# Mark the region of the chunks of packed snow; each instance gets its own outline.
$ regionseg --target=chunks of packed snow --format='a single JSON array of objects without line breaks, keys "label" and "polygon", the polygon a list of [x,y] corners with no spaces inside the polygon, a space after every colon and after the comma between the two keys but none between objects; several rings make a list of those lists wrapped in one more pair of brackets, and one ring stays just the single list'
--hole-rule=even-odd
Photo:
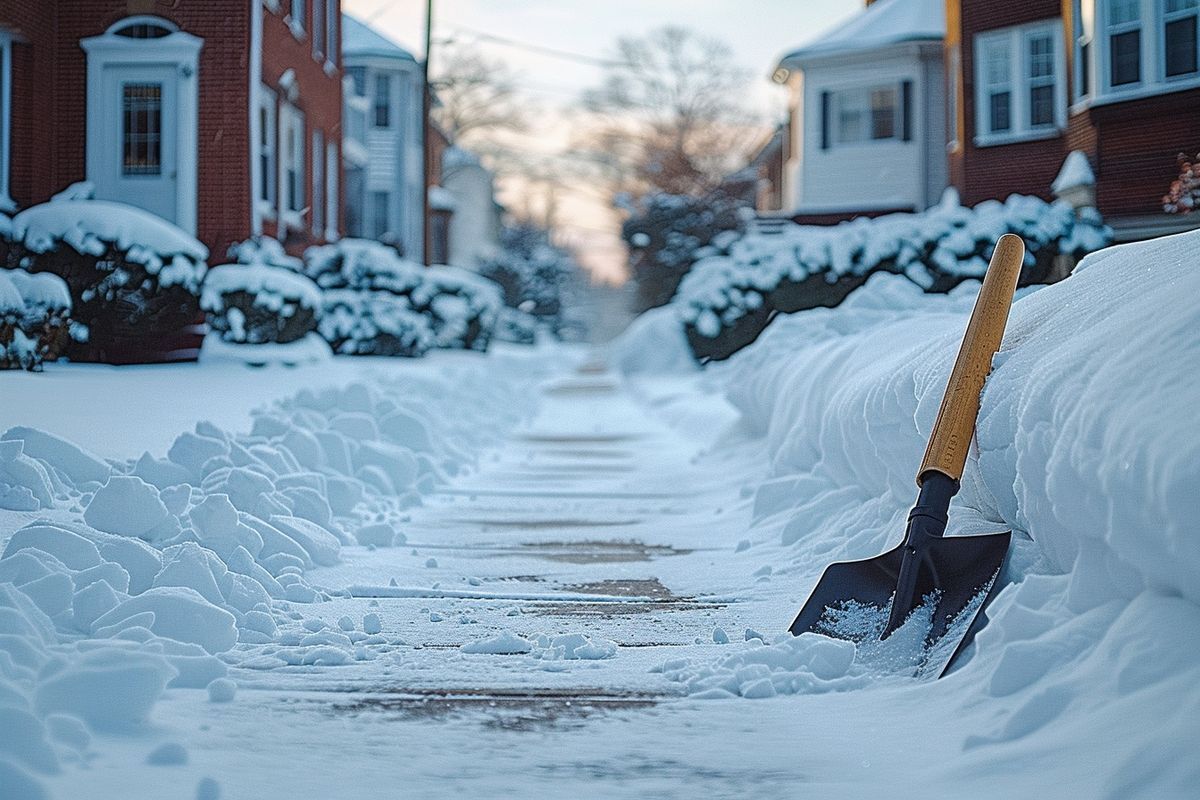
[{"label": "chunks of packed snow", "polygon": [[496,636],[466,643],[460,647],[463,653],[504,655],[523,654],[531,652],[534,645],[529,641],[509,631],[504,631]]},{"label": "chunks of packed snow", "polygon": [[152,616],[151,630],[160,635],[181,642],[198,644],[209,653],[219,653],[231,649],[237,641],[237,632],[233,615],[208,601],[191,587],[171,586],[152,588],[125,601],[114,609],[96,620],[94,627],[103,627],[122,622],[138,614],[149,612]]},{"label": "chunks of packed snow", "polygon": [[97,730],[129,728],[143,722],[168,683],[178,673],[163,656],[128,647],[108,646],[82,651],[71,660],[59,660],[48,667],[47,674],[40,678],[34,696],[34,703],[39,713],[62,712],[80,717]]},{"label": "chunks of packed snow", "polygon": [[16,426],[5,431],[0,440],[19,440],[23,442],[23,451],[26,455],[39,459],[55,469],[77,485],[90,482],[103,483],[113,470],[103,460],[72,443],[52,434],[33,428],[22,426]]},{"label": "chunks of packed snow", "polygon": [[160,499],[158,489],[135,476],[117,475],[109,478],[107,482],[95,492],[84,513],[85,522],[99,530],[115,534],[146,538],[167,519],[169,513]]}]

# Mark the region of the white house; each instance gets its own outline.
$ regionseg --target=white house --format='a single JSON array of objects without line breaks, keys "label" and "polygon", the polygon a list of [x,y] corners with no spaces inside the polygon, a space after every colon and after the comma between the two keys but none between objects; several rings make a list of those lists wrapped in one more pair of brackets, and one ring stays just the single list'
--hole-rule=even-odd
[{"label": "white house", "polygon": [[342,37],[344,67],[348,80],[344,104],[344,153],[347,231],[350,236],[386,240],[400,244],[409,258],[423,260],[422,193],[424,184],[422,115],[423,85],[420,65],[412,54],[351,16],[343,14]]},{"label": "white house", "polygon": [[495,255],[498,250],[503,210],[495,200],[494,174],[483,166],[476,155],[454,145],[445,149],[442,159],[442,186],[452,199],[454,213],[449,222],[449,264],[470,269],[476,269],[481,262]]},{"label": "white house", "polygon": [[790,87],[788,158],[784,168],[783,211],[819,222],[833,222],[853,215],[904,210],[922,210],[936,203],[947,185],[946,146],[947,140],[943,56],[945,24],[944,0],[876,0],[843,25],[781,58],[773,79]]}]

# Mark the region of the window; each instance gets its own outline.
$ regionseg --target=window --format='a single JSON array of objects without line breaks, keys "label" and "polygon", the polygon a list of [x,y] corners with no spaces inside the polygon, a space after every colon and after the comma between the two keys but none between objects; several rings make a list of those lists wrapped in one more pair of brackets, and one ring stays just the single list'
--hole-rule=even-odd
[{"label": "window", "polygon": [[372,196],[373,222],[372,232],[375,239],[382,238],[390,231],[390,224],[389,193],[385,191],[373,191]]},{"label": "window", "polygon": [[949,51],[949,62],[948,66],[950,79],[948,90],[947,105],[947,117],[946,121],[948,136],[947,150],[958,151],[960,144],[960,134],[958,118],[959,114],[959,93],[961,89],[961,51],[960,46],[956,44]]},{"label": "window", "polygon": [[1026,75],[1028,82],[1029,109],[1028,113],[1030,128],[1040,128],[1053,127],[1055,122],[1055,78],[1054,37],[1049,31],[1039,31],[1026,36]]},{"label": "window", "polygon": [[340,37],[338,13],[339,13],[339,0],[325,0],[326,18],[325,26],[328,43],[326,52],[327,60],[331,63],[336,63],[338,58],[338,48]]},{"label": "window", "polygon": [[373,109],[373,123],[375,127],[384,128],[390,127],[391,106],[390,105],[391,85],[390,76],[383,74],[376,74],[374,83]]},{"label": "window", "polygon": [[835,94],[837,143],[848,144],[897,138],[897,86],[882,86],[873,88],[841,91]]},{"label": "window", "polygon": [[312,36],[313,42],[313,55],[316,60],[324,61],[327,51],[326,26],[326,17],[325,6],[326,2],[336,2],[336,0],[313,0]]},{"label": "window", "polygon": [[[281,133],[280,151],[282,192],[283,206],[286,211],[298,214],[305,208],[305,192],[304,179],[305,149],[304,118],[302,113],[293,106],[286,105],[281,108]],[[294,218],[290,224],[298,225]]]},{"label": "window", "polygon": [[1109,46],[1109,84],[1114,88],[1138,83],[1141,79],[1141,33],[1140,0],[1107,0],[1107,31]]},{"label": "window", "polygon": [[288,21],[294,33],[298,36],[304,32],[305,28],[305,13],[306,11],[305,0],[291,0],[290,5],[289,17]]},{"label": "window", "polygon": [[10,96],[11,90],[11,41],[4,32],[0,30],[0,210],[11,211],[14,205],[9,194],[9,174],[11,114]]},{"label": "window", "polygon": [[347,67],[345,71],[352,81],[353,89],[353,93],[360,96],[366,96],[366,72],[364,67],[360,66]]},{"label": "window", "polygon": [[1176,78],[1184,76],[1193,76],[1200,72],[1200,50],[1198,50],[1198,18],[1200,18],[1200,0],[1165,0],[1163,17],[1164,75],[1168,78]]},{"label": "window", "polygon": [[162,171],[162,83],[129,83],[122,86],[122,174],[127,176],[160,175]]},{"label": "window", "polygon": [[326,240],[334,240],[338,238],[339,208],[339,158],[338,147],[334,141],[330,141],[326,148],[326,159],[325,236]]},{"label": "window", "polygon": [[314,130],[312,134],[312,193],[313,201],[311,205],[312,212],[311,217],[313,234],[322,237],[325,225],[324,215],[325,203],[325,147],[323,131]]},{"label": "window", "polygon": [[257,195],[258,199],[270,207],[274,207],[276,187],[276,156],[275,152],[277,132],[276,125],[276,102],[274,93],[265,87],[260,87],[259,122],[259,185]]},{"label": "window", "polygon": [[991,31],[977,37],[975,43],[975,66],[976,88],[975,121],[976,139],[983,144],[1039,136],[1056,130],[1064,124],[1066,99],[1061,47],[1061,26],[1056,22],[1051,24],[1041,23]]}]

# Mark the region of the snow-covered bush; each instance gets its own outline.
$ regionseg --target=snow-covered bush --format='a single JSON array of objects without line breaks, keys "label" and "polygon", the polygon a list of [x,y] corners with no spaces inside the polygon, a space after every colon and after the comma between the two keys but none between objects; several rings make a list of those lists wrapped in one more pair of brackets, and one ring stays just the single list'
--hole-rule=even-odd
[{"label": "snow-covered bush", "polygon": [[49,272],[62,276],[70,290],[73,320],[86,335],[70,343],[66,353],[76,361],[130,361],[155,356],[173,348],[171,340],[200,317],[199,290],[206,269],[207,249],[196,239],[165,220],[136,207],[120,203],[83,199],[86,194],[78,192],[23,211],[12,220],[12,249],[8,262],[34,273]]},{"label": "snow-covered bush", "polygon": [[528,224],[506,227],[501,234],[501,247],[497,254],[480,266],[480,274],[499,285],[506,309],[496,336],[502,340],[528,343],[533,341],[533,329],[528,324],[540,322],[556,336],[564,328],[566,311],[569,305],[569,295],[576,290],[580,275],[579,267],[570,252],[552,243],[547,230]]},{"label": "snow-covered bush", "polygon": [[725,358],[756,339],[774,313],[835,306],[876,271],[901,274],[928,292],[946,292],[965,280],[983,276],[994,242],[1004,233],[1016,233],[1025,240],[1027,252],[1021,285],[1049,282],[1066,273],[1057,263],[1064,256],[1070,263],[1111,241],[1111,233],[1092,208],[1078,214],[1064,202],[1047,203],[1035,197],[1012,195],[1005,202],[987,201],[969,209],[960,206],[956,193],[949,189],[940,205],[918,214],[895,214],[875,219],[858,218],[835,226],[792,225],[751,232],[734,242],[726,255],[713,255],[699,261],[683,280],[673,301],[697,358]]},{"label": "snow-covered bush", "polygon": [[[72,328],[70,318],[71,300],[68,288],[62,279],[50,273],[32,274],[20,269],[0,271],[0,314],[4,315],[0,327],[0,368],[12,368],[37,369],[43,362],[57,359],[70,341]],[[14,325],[8,325],[15,318]]]},{"label": "snow-covered bush", "polygon": [[460,268],[448,266],[431,266],[423,274],[421,284],[412,291],[411,298],[414,309],[429,316],[436,346],[446,348],[456,348],[486,351],[495,328],[497,317],[503,305],[500,287],[493,282],[477,274]]},{"label": "snow-covered bush", "polygon": [[[428,346],[430,332],[434,346],[483,350],[487,347],[501,303],[499,286],[473,273],[453,267],[436,266],[427,268],[403,258],[396,249],[371,240],[343,239],[337,243],[309,248],[305,254],[305,273],[325,291],[340,290],[325,307],[336,317],[321,328],[322,334],[339,353],[418,355]],[[425,326],[414,321],[413,314],[426,318]],[[392,295],[396,301],[387,301],[376,294]],[[355,301],[350,297],[353,291],[363,295]],[[351,341],[356,336],[365,337],[359,341]]]},{"label": "snow-covered bush", "polygon": [[1177,158],[1177,164],[1179,171],[1179,176],[1172,183],[1167,193],[1162,199],[1164,211],[1168,213],[1190,213],[1200,206],[1200,153],[1197,153],[1194,159],[1182,153]]},{"label": "snow-covered bush", "polygon": [[323,308],[318,331],[336,353],[358,355],[405,356],[411,357],[423,355],[433,344],[433,331],[429,316],[415,311],[407,297],[384,291],[345,289],[328,289],[323,292]]},{"label": "snow-covered bush", "polygon": [[205,279],[200,304],[207,313],[210,327],[226,342],[252,344],[276,343],[284,344],[298,340],[317,329],[317,322],[322,306],[321,292],[312,281],[302,275],[284,268],[263,263],[248,264],[227,264],[210,269]]},{"label": "snow-covered bush", "polygon": [[703,257],[710,246],[719,249],[728,243],[743,227],[742,209],[747,205],[741,197],[719,191],[701,198],[658,193],[643,198],[623,225],[622,236],[629,247],[633,277],[638,289],[638,311],[660,306],[670,301],[680,282],[697,260]]}]

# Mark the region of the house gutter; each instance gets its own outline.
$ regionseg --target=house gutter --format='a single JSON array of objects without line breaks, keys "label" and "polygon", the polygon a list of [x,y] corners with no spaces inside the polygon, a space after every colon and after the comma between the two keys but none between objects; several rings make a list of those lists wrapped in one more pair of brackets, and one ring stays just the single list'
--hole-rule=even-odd
[{"label": "house gutter", "polygon": [[262,218],[258,206],[258,190],[263,178],[261,174],[261,122],[259,113],[262,78],[262,53],[263,5],[262,0],[251,0],[248,104],[250,143],[250,201],[251,231],[254,236],[260,236],[263,231]]}]

